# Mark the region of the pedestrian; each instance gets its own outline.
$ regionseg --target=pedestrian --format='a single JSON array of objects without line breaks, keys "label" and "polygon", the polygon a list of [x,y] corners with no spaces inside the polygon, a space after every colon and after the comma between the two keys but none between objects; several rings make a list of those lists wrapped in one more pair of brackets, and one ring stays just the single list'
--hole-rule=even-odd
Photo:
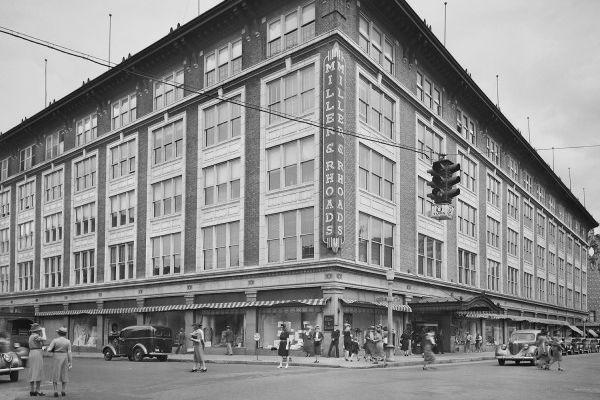
[{"label": "pedestrian", "polygon": [[229,324],[226,326],[225,335],[225,339],[227,348],[227,352],[226,355],[233,355],[234,334]]},{"label": "pedestrian", "polygon": [[[397,337],[395,329],[392,329],[391,334],[391,343],[394,347],[394,349],[392,349],[392,354],[394,355],[396,354],[397,340],[396,342]],[[389,340],[388,338],[388,342],[389,344]]]},{"label": "pedestrian", "polygon": [[482,343],[482,337],[480,333],[478,332],[476,332],[475,341],[475,350],[476,352],[480,352],[482,351],[481,347]]},{"label": "pedestrian", "polygon": [[537,368],[541,369],[548,369],[549,364],[550,360],[549,353],[548,339],[546,331],[542,330],[537,339],[535,344],[537,348],[536,353]]},{"label": "pedestrian", "polygon": [[434,338],[436,343],[436,346],[438,353],[443,354],[444,354],[443,343],[443,333],[442,329],[439,329],[436,333]]},{"label": "pedestrian", "polygon": [[[194,366],[191,372],[207,372],[205,361],[204,346],[204,334],[201,323],[194,323],[192,326],[194,330],[190,335],[190,339],[193,343],[194,355]],[[199,369],[200,364],[201,368]]]},{"label": "pedestrian", "polygon": [[278,348],[278,354],[281,358],[280,362],[277,368],[282,368],[284,359],[285,361],[285,367],[283,368],[288,368],[289,364],[289,356],[290,342],[291,342],[289,333],[287,329],[286,324],[281,324],[281,332],[279,336],[279,340],[280,340]]},{"label": "pedestrian", "polygon": [[384,360],[384,345],[383,340],[382,327],[381,325],[377,325],[377,326],[374,333],[374,339],[373,341],[375,345],[375,363],[379,362]]},{"label": "pedestrian", "polygon": [[376,345],[374,340],[375,338],[375,327],[376,326],[372,325],[365,331],[363,348],[365,351],[365,361],[374,362],[376,359]]},{"label": "pedestrian", "polygon": [[409,331],[406,328],[401,335],[400,339],[401,341],[401,349],[403,352],[404,356],[408,356],[409,354],[409,350],[410,340],[411,336]]},{"label": "pedestrian", "polygon": [[43,378],[43,361],[42,348],[44,345],[44,340],[42,336],[42,327],[37,323],[32,323],[30,330],[31,334],[28,341],[30,351],[28,360],[29,370],[30,396],[45,396],[45,393],[40,392],[40,385]]},{"label": "pedestrian", "polygon": [[340,333],[339,329],[335,329],[332,333],[331,336],[331,340],[328,352],[328,356],[330,359],[332,351],[333,350],[335,350],[335,357],[339,359],[339,343]]},{"label": "pedestrian", "polygon": [[354,353],[354,344],[352,336],[351,328],[350,324],[346,323],[344,325],[344,332],[343,330],[344,339],[343,344],[344,342],[344,352],[345,360],[348,361],[353,361],[352,357]]},{"label": "pedestrian", "polygon": [[313,340],[312,342],[313,331],[312,326],[308,325],[307,325],[304,332],[303,337],[303,349],[305,352],[305,357],[309,357],[312,356],[313,348]]},{"label": "pedestrian", "polygon": [[435,357],[433,351],[433,347],[435,344],[434,336],[434,332],[428,332],[425,336],[423,342],[423,360],[424,358],[423,370],[427,370],[429,364],[433,364],[435,361]]},{"label": "pedestrian", "polygon": [[465,353],[471,352],[471,344],[473,340],[473,338],[469,331],[467,333],[465,339]]},{"label": "pedestrian", "polygon": [[59,336],[51,341],[46,350],[53,353],[52,381],[54,390],[54,397],[58,397],[58,382],[61,382],[61,396],[66,396],[66,388],[69,381],[69,371],[72,367],[72,360],[71,341],[66,337],[67,333],[67,329],[64,327],[60,327],[56,332]]},{"label": "pedestrian", "polygon": [[557,363],[558,367],[558,371],[563,371],[560,364],[562,360],[562,352],[564,349],[563,345],[559,336],[558,337],[558,332],[555,332],[555,336],[553,336],[550,343],[551,349],[551,358],[549,363],[546,369],[549,370],[554,363]]},{"label": "pedestrian", "polygon": [[184,330],[184,328],[180,328],[177,338],[177,343],[176,354],[180,354],[181,351],[184,355],[186,352],[186,336]]},{"label": "pedestrian", "polygon": [[323,338],[323,334],[320,330],[320,326],[316,324],[314,331],[312,335],[313,347],[314,351],[315,359],[314,363],[319,363],[319,357],[321,354],[321,347]]}]

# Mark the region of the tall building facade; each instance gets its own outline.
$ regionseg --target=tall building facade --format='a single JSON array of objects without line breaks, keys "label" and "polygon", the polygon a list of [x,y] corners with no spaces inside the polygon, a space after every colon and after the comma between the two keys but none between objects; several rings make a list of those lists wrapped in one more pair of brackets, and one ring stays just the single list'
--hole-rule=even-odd
[{"label": "tall building facade", "polygon": [[[280,323],[286,323],[297,332],[307,325],[321,325],[327,333],[347,322],[360,329],[386,320],[388,288],[393,292],[393,328],[398,332],[435,327],[443,332],[444,348],[468,332],[481,331],[489,342],[505,340],[511,330],[535,324],[560,328],[578,324],[587,314],[587,231],[598,225],[594,219],[404,1],[296,1],[284,2],[226,0],[0,136],[0,304],[6,317],[29,314],[51,330],[65,324],[78,349],[99,350],[112,327],[150,323],[188,329],[193,321],[202,321],[210,345],[219,345],[225,325],[232,325],[239,347],[254,346],[253,333],[261,333],[261,346],[272,346]],[[441,154],[461,164],[461,190],[454,220],[431,220],[426,171]]]}]

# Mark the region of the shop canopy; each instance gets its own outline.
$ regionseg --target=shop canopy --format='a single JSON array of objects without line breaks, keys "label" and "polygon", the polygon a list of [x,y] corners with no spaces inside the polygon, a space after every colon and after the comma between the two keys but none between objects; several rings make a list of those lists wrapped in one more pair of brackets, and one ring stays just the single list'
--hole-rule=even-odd
[{"label": "shop canopy", "polygon": [[259,307],[288,306],[300,305],[319,306],[324,306],[330,298],[318,298],[316,299],[278,300],[267,300],[243,302],[226,302],[214,303],[186,304],[124,308],[91,309],[75,310],[64,310],[36,312],[35,316],[39,317],[52,316],[65,316],[85,314],[94,315],[108,315],[117,314],[140,313],[193,310],[212,309],[233,309]]},{"label": "shop canopy", "polygon": [[578,328],[575,326],[569,325],[569,328],[575,332],[582,336],[584,336],[584,335],[583,331],[582,331]]},{"label": "shop canopy", "polygon": [[598,335],[594,330],[590,329],[588,329],[589,334],[593,337],[596,338],[598,337]]},{"label": "shop canopy", "polygon": [[[384,301],[374,302],[367,301],[355,299],[350,299],[344,298],[339,300],[345,304],[354,306],[363,307],[387,308],[387,302]],[[394,311],[407,312],[413,312],[410,306],[406,304],[402,304],[395,302],[392,303],[392,308]]]}]

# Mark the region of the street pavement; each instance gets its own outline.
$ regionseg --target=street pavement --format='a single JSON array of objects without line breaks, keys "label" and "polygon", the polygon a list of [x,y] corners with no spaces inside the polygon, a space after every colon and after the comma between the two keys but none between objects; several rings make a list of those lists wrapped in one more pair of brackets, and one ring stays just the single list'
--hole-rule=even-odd
[{"label": "street pavement", "polygon": [[[118,359],[108,362],[98,358],[75,357],[67,399],[114,399],[118,400],[149,399],[200,399],[289,400],[313,398],[326,399],[344,398],[351,399],[376,398],[434,400],[529,399],[533,400],[566,399],[600,399],[600,383],[597,378],[600,373],[600,353],[566,356],[563,363],[564,372],[540,370],[534,367],[509,365],[501,366],[494,360],[462,362],[458,360],[436,365],[434,370],[423,371],[419,365],[389,366],[385,368],[311,368],[304,365],[281,369],[276,369],[276,364],[225,364],[224,357],[219,358],[221,363],[209,363],[207,373],[189,373],[192,364],[188,362],[161,362],[154,360],[139,362]],[[5,377],[0,377],[0,399],[29,399],[26,374],[23,374],[19,382],[12,383]],[[42,388],[48,396],[52,396],[52,384],[44,380]],[[452,356],[440,355],[438,361],[453,360]],[[48,373],[51,359],[46,358],[46,368]]]}]

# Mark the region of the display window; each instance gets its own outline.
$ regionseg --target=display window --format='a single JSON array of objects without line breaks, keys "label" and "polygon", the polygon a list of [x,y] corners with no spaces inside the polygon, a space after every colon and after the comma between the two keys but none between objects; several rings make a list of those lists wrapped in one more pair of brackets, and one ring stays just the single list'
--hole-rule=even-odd
[{"label": "display window", "polygon": [[226,345],[225,335],[226,327],[230,326],[233,332],[234,338],[234,346],[239,347],[243,346],[244,340],[244,314],[239,313],[208,314],[197,311],[194,317],[196,322],[202,323],[202,328],[204,332],[205,343],[205,347],[225,347]]},{"label": "display window", "polygon": [[279,310],[270,310],[261,312],[259,318],[260,322],[259,325],[262,330],[261,335],[263,338],[262,347],[268,349],[277,348],[279,344],[279,336],[281,333],[281,325],[285,323],[290,334],[292,341],[290,350],[298,350],[302,348],[305,340],[308,326],[322,325],[322,313],[316,312],[308,312],[288,311],[284,309]]},{"label": "display window", "polygon": [[97,324],[97,317],[94,315],[82,315],[78,316],[74,316],[71,321],[72,326],[71,331],[72,345],[78,347],[86,347],[93,348],[97,346],[98,335]]}]

